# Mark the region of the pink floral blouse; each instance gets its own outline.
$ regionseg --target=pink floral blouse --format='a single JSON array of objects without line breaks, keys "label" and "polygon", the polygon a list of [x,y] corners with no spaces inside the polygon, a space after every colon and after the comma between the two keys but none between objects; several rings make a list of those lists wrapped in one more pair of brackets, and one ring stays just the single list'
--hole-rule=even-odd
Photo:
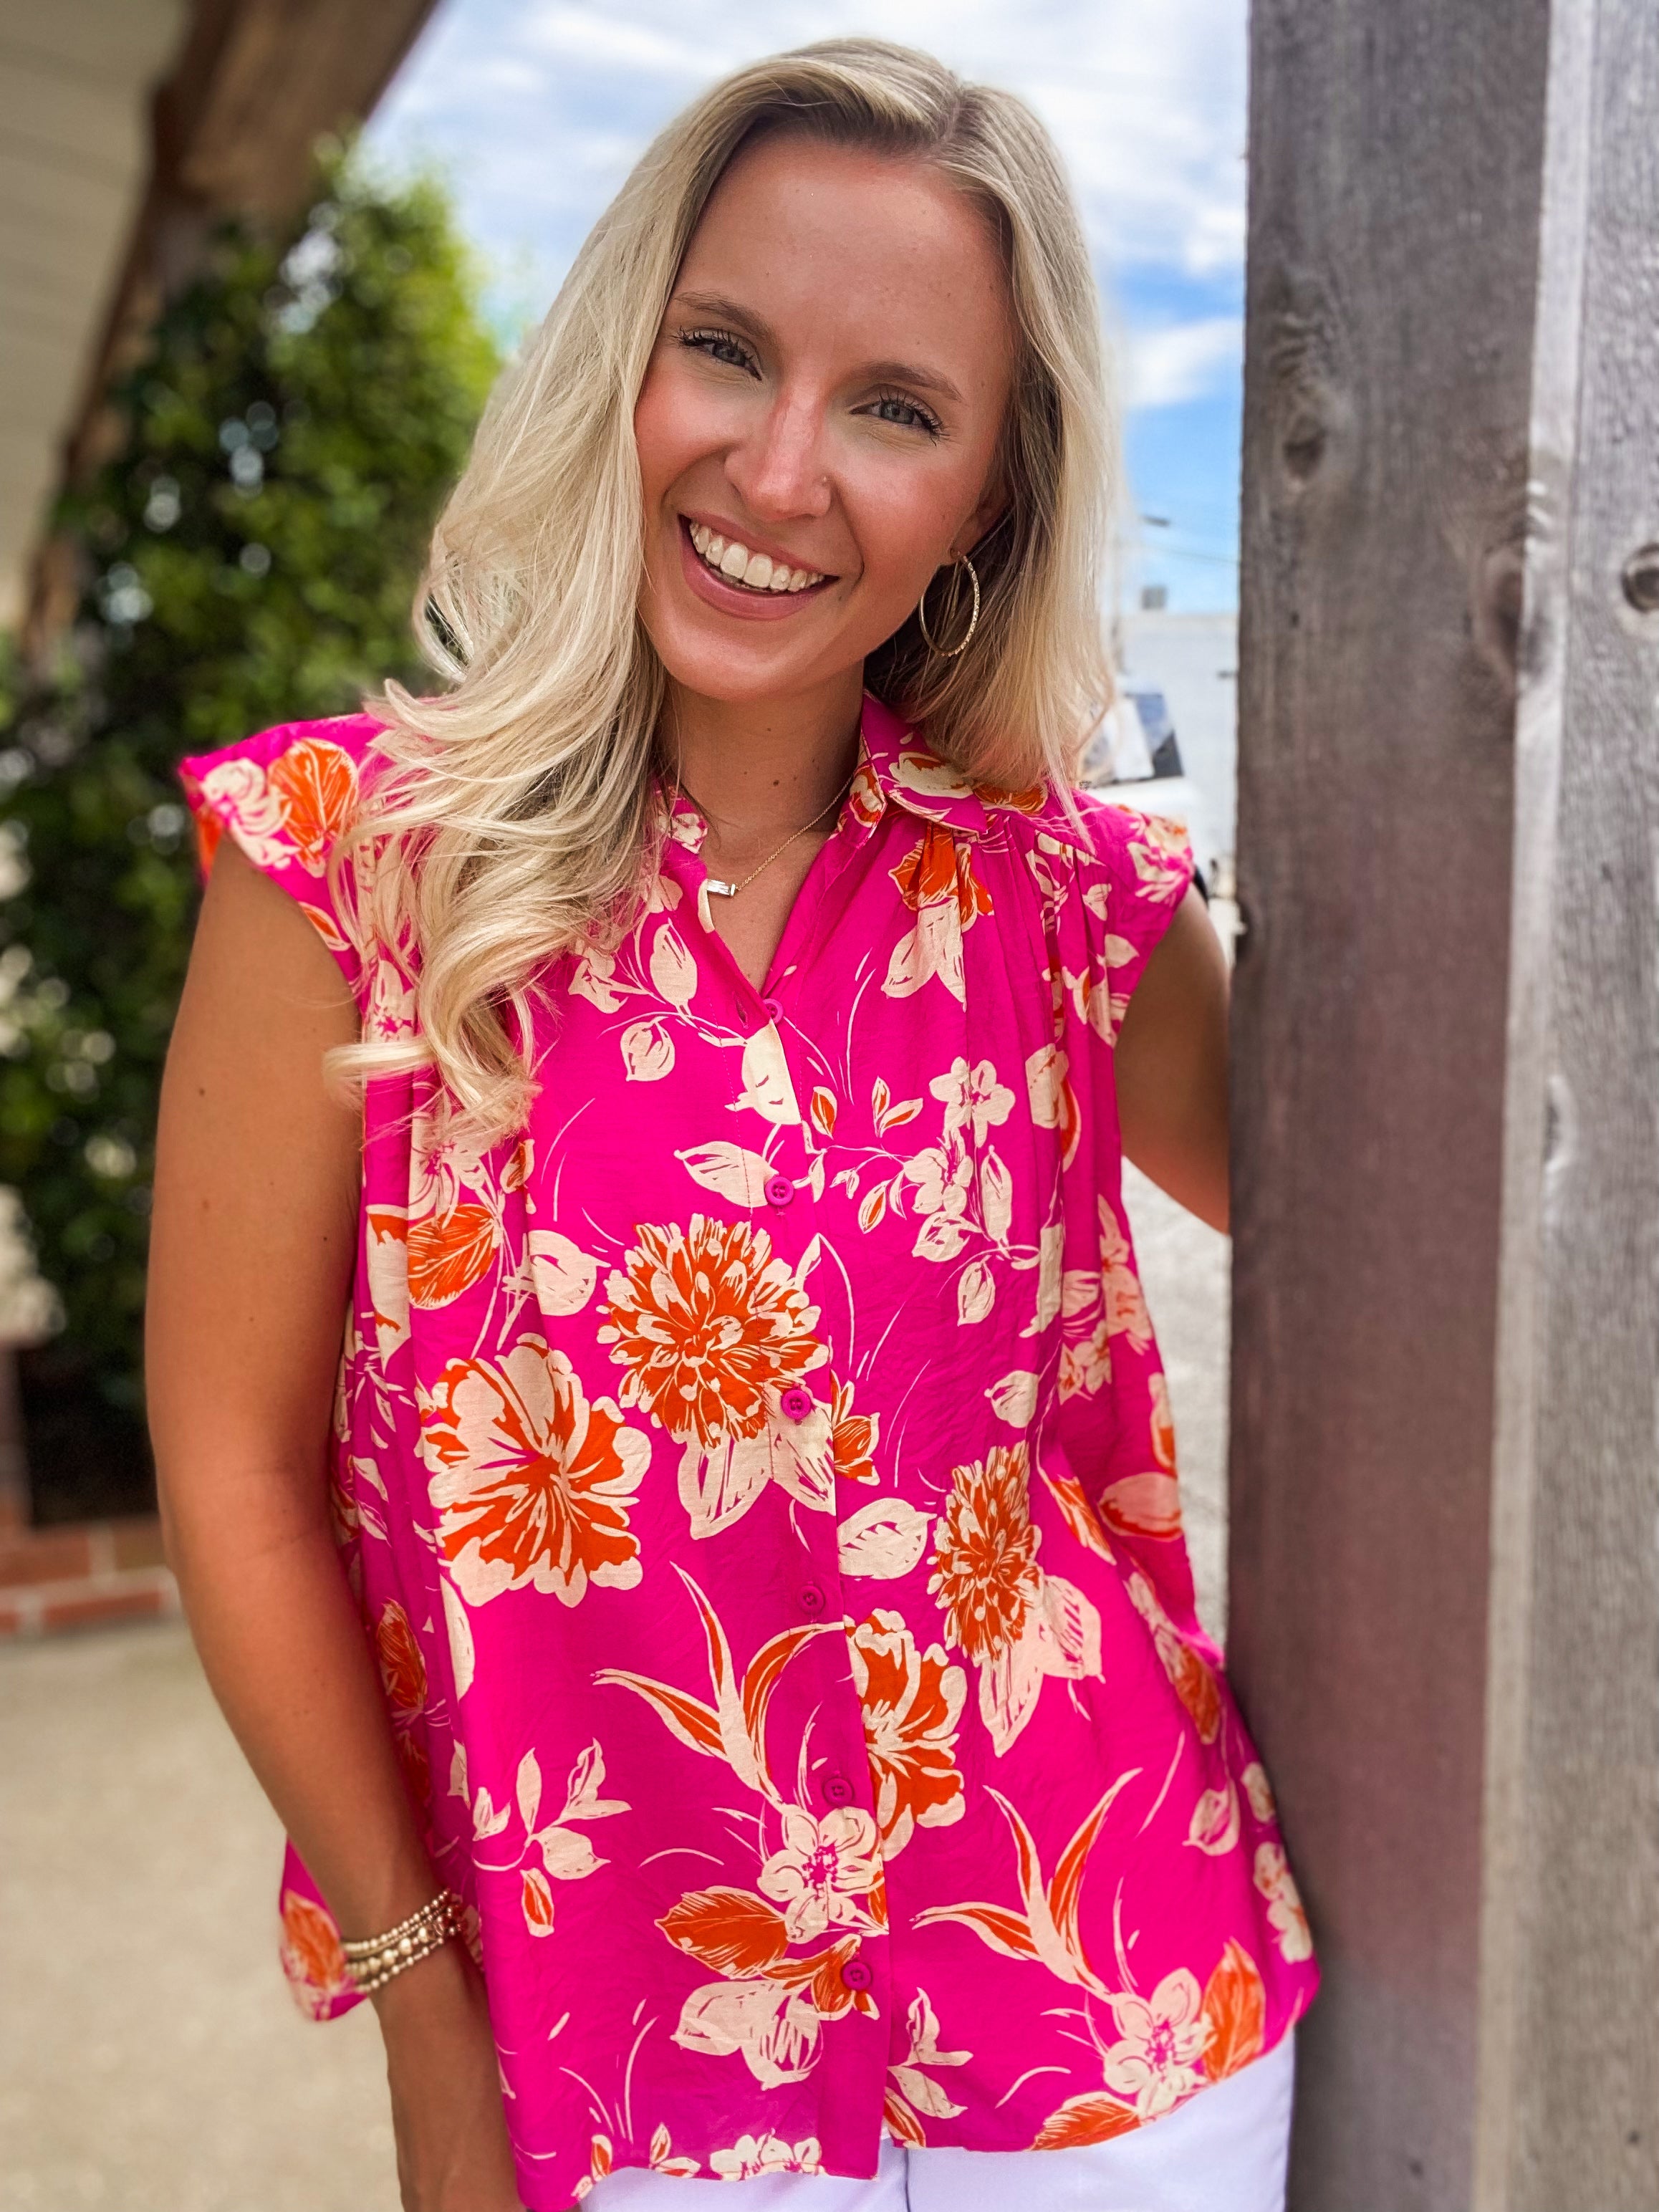
[{"label": "pink floral blouse", "polygon": [[[431,1077],[377,1080],[368,1101],[361,1237],[333,1432],[339,1540],[436,1867],[468,1902],[489,1996],[526,2205],[564,2208],[613,2166],[728,2179],[786,2169],[871,2176],[880,2137],[991,2151],[1098,2142],[1158,2117],[1278,2043],[1313,1996],[1316,1970],[1264,1775],[1194,1610],[1167,1396],[1122,1209],[1112,1045],[1134,983],[1191,879],[1179,836],[1110,805],[970,786],[872,700],[857,777],[757,994],[711,927],[698,815],[661,801],[661,861],[645,913],[545,973],[532,1039],[540,1087],[523,1135],[481,1152],[438,1130]],[[184,767],[208,858],[221,831],[303,905],[382,1035],[411,1022],[408,972],[361,935],[325,872],[377,726],[360,718],[276,729]],[[285,1961],[301,2003],[320,2017],[353,2002],[332,1920],[291,1854],[283,1897]]]}]

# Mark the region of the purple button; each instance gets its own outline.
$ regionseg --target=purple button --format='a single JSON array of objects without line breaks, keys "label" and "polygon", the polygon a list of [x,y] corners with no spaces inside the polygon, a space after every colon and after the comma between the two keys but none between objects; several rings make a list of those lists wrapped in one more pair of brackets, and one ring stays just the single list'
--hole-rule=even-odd
[{"label": "purple button", "polygon": [[874,1978],[872,1969],[860,1959],[855,1958],[848,1961],[841,1969],[843,1984],[848,1989],[856,1991],[866,1990],[872,1986]]},{"label": "purple button", "polygon": [[854,1785],[845,1775],[833,1774],[826,1778],[823,1785],[823,1796],[831,1806],[842,1807],[851,1804],[855,1796]]},{"label": "purple button", "polygon": [[810,1392],[796,1384],[784,1390],[780,1398],[781,1410],[789,1420],[799,1423],[807,1418],[814,1409],[816,1401]]},{"label": "purple button", "polygon": [[775,1024],[781,1018],[782,1010],[781,1001],[775,998],[769,997],[763,1000],[763,1010]]},{"label": "purple button", "polygon": [[779,1174],[769,1178],[764,1187],[764,1195],[769,1203],[775,1208],[783,1208],[792,1203],[795,1194],[793,1184],[787,1176]]},{"label": "purple button", "polygon": [[799,1602],[802,1611],[810,1615],[816,1616],[823,1613],[826,1605],[825,1595],[819,1586],[809,1584],[802,1588],[799,1594]]}]

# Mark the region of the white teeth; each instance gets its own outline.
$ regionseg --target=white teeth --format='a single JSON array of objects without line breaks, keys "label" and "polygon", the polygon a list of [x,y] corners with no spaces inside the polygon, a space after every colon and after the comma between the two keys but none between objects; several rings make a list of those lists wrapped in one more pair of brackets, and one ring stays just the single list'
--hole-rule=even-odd
[{"label": "white teeth", "polygon": [[776,562],[764,553],[752,553],[737,540],[729,541],[707,526],[694,523],[689,526],[692,542],[702,560],[729,580],[738,581],[757,591],[798,592],[823,580],[819,573]]}]

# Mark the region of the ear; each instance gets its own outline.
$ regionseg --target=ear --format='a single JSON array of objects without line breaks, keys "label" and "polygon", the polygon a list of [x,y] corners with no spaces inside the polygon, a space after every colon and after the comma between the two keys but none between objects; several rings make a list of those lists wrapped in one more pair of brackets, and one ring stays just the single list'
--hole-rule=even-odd
[{"label": "ear", "polygon": [[951,540],[949,558],[957,559],[971,553],[1002,520],[1009,506],[1000,466],[994,470],[980,500]]}]

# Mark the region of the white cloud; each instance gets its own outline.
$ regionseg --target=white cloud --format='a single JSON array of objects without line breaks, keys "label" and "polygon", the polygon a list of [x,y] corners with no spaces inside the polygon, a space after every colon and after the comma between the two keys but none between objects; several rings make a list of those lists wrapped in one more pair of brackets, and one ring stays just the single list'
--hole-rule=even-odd
[{"label": "white cloud", "polygon": [[1053,131],[1075,183],[1097,258],[1108,270],[1162,272],[1191,283],[1229,276],[1243,256],[1245,0],[885,0],[878,11],[843,0],[777,0],[763,10],[750,0],[447,0],[377,118],[374,135],[384,142],[424,144],[445,155],[473,225],[498,252],[538,240],[553,280],[647,137],[701,85],[750,58],[821,38],[870,32],[933,51],[957,70],[1022,94]]},{"label": "white cloud", "polygon": [[1128,333],[1124,374],[1126,402],[1132,408],[1145,409],[1171,405],[1205,396],[1238,377],[1242,353],[1243,325],[1240,318],[1224,315],[1159,328],[1132,328]]}]

